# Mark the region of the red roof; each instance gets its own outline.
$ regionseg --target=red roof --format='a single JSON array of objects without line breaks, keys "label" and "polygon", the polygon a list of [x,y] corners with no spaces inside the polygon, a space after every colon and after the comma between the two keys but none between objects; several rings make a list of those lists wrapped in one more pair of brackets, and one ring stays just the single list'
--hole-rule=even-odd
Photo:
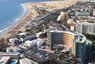
[{"label": "red roof", "polygon": [[7,45],[9,43],[7,42],[0,42],[0,45]]},{"label": "red roof", "polygon": [[60,52],[66,52],[68,50],[63,50]]}]

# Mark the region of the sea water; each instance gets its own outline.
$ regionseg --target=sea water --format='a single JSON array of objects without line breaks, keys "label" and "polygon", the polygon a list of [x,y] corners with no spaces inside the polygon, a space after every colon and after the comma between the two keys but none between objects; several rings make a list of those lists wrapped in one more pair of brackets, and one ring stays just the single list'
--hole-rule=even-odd
[{"label": "sea water", "polygon": [[7,30],[8,30],[8,28],[13,26],[13,25],[17,23],[17,21],[18,21],[24,16],[27,11],[27,10],[23,5],[23,3],[33,2],[37,2],[48,1],[55,1],[53,0],[0,0],[0,34],[1,34]]}]

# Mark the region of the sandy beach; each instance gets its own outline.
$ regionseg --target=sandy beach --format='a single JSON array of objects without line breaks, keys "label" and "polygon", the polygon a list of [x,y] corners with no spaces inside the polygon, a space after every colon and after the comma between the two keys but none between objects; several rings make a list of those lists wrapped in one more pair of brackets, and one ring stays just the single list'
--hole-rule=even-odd
[{"label": "sandy beach", "polygon": [[26,14],[22,19],[17,22],[17,24],[16,24],[8,30],[2,34],[0,35],[0,39],[3,38],[7,38],[11,35],[15,34],[19,31],[25,31],[25,26],[31,22],[33,20],[37,18],[48,14],[49,13],[50,13],[59,9],[61,9],[71,6],[75,4],[79,1],[82,1],[80,0],[67,0],[63,1],[53,1],[47,2],[43,2],[37,3],[39,2],[35,3],[27,3],[23,5],[27,8],[27,13]]},{"label": "sandy beach", "polygon": [[0,35],[0,39],[3,38],[8,38],[9,36],[14,34],[18,32],[19,31],[24,31],[25,30],[25,26],[31,22],[32,18],[32,14],[30,10],[31,10],[31,9],[30,5],[26,4],[23,5],[27,8],[27,10],[26,15],[21,19],[16,23],[18,24],[16,24],[12,27],[8,29],[10,30],[8,30],[2,34]]}]

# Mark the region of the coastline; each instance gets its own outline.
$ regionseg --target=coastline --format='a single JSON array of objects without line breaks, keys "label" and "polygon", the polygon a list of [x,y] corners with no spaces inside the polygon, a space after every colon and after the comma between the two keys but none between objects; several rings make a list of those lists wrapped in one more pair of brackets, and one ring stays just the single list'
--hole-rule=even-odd
[{"label": "coastline", "polygon": [[43,16],[43,15],[44,14],[39,14],[38,12],[41,12],[42,13],[44,8],[45,11],[49,11],[45,14],[44,15],[45,15],[48,13],[50,13],[59,9],[61,9],[69,7],[75,4],[79,1],[82,1],[80,0],[75,1],[73,0],[68,0],[70,1],[65,0],[63,1],[52,1],[48,2],[50,1],[44,2],[39,2],[33,3],[35,2],[31,3],[27,3],[23,4],[27,9],[27,12],[25,13],[25,17],[24,15],[18,22],[17,20],[17,23],[10,28],[8,28],[10,29],[0,35],[0,39],[4,38],[8,38],[9,36],[14,34],[19,31],[25,31],[25,26],[31,22],[33,20],[39,17]]},{"label": "coastline", "polygon": [[[23,20],[29,15],[29,7],[25,4],[20,4],[26,8],[26,10],[21,18],[17,21],[4,32],[0,35],[0,39],[5,38],[7,38],[14,33],[11,32],[15,32],[15,33],[21,30],[22,31],[24,31],[24,28],[25,25],[22,26],[21,24],[21,27],[17,29],[14,28],[18,27],[18,24],[20,27],[20,24],[24,22]],[[22,27],[23,29],[21,29]],[[15,29],[15,30],[14,31],[14,29]],[[9,34],[9,32],[10,32],[10,33]]]},{"label": "coastline", "polygon": [[9,23],[6,28],[5,28],[1,30],[0,31],[0,35],[4,32],[5,32],[12,27],[17,23],[26,15],[27,11],[27,8],[23,5],[25,4],[21,4],[22,9],[23,7],[23,12],[21,12],[21,13],[18,17],[14,19],[13,23]]}]

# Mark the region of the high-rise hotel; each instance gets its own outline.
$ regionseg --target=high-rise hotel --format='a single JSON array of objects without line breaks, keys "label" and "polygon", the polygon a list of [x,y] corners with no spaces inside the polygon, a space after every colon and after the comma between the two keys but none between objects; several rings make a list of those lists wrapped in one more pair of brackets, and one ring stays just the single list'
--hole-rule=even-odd
[{"label": "high-rise hotel", "polygon": [[50,46],[52,50],[54,45],[55,46],[57,44],[63,44],[69,47],[72,47],[73,45],[73,43],[75,38],[75,34],[71,33],[73,32],[61,31],[51,31],[49,32],[48,33],[48,42],[50,45]]},{"label": "high-rise hotel", "polygon": [[77,57],[79,58],[83,58],[86,54],[86,52],[89,53],[88,49],[89,51],[91,48],[90,49],[91,43],[89,40],[87,40],[85,36],[81,34],[78,34],[66,31],[49,31],[48,34],[48,42],[50,46],[50,47],[52,51],[54,47],[55,48],[58,44],[62,44],[65,50],[69,51]]}]

